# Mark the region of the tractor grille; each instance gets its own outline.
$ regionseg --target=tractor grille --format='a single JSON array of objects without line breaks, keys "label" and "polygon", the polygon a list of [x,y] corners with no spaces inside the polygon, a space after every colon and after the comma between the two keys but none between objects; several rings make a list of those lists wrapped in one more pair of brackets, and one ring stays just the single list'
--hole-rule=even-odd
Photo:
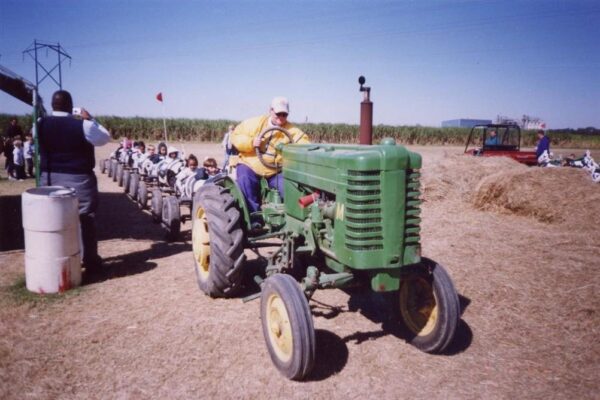
[{"label": "tractor grille", "polygon": [[348,249],[356,251],[373,250],[379,250],[383,249],[381,201],[381,192],[380,171],[363,171],[349,170],[348,175],[346,197],[347,201],[346,214],[345,218],[346,224],[345,245]]},{"label": "tractor grille", "polygon": [[419,198],[420,194],[420,174],[418,170],[407,170],[406,177],[406,201],[405,226],[404,241],[405,245],[414,245],[419,243],[420,239],[420,208],[421,202]]}]

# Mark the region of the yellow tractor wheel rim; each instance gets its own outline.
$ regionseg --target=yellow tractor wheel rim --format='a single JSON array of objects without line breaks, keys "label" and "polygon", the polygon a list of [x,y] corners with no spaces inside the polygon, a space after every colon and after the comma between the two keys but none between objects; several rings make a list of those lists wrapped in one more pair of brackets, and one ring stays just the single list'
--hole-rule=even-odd
[{"label": "yellow tractor wheel rim", "polygon": [[204,209],[199,207],[196,213],[192,229],[192,245],[194,257],[196,261],[196,267],[199,273],[200,279],[207,280],[210,272],[210,237],[208,223]]},{"label": "yellow tractor wheel rim", "polygon": [[413,277],[405,280],[401,286],[400,291],[400,309],[402,317],[407,326],[412,332],[418,336],[425,336],[430,334],[435,328],[438,316],[438,307],[433,287],[429,281],[421,277]]},{"label": "yellow tractor wheel rim", "polygon": [[283,362],[287,362],[291,359],[293,351],[293,334],[287,311],[283,300],[277,294],[273,294],[268,297],[266,315],[269,339],[276,356]]}]

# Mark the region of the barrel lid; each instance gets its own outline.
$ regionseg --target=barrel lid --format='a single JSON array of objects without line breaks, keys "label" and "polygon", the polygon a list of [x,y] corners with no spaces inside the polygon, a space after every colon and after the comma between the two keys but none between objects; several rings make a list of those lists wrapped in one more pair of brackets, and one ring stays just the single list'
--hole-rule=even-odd
[{"label": "barrel lid", "polygon": [[33,188],[26,190],[27,193],[32,195],[54,197],[52,198],[59,197],[70,197],[75,196],[75,190],[76,189],[62,186],[40,186],[42,187]]}]

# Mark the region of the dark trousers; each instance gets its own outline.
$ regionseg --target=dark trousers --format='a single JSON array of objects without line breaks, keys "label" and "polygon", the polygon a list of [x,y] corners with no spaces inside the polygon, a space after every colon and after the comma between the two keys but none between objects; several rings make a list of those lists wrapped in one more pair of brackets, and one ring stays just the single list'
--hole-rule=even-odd
[{"label": "dark trousers", "polygon": [[95,221],[95,213],[98,203],[98,196],[97,181],[94,174],[77,174],[53,173],[41,172],[40,184],[50,186],[62,186],[74,188],[79,201],[79,213],[83,246],[83,263],[88,265],[95,264],[99,258],[97,248],[97,243]]},{"label": "dark trousers", "polygon": [[[261,177],[258,175],[250,168],[244,164],[238,164],[236,170],[237,178],[237,182],[245,198],[250,213],[258,211],[261,209],[260,181]],[[266,177],[269,188],[277,188],[280,196],[283,200],[283,177],[280,173],[267,178]]]},{"label": "dark trousers", "polygon": [[19,165],[15,164],[14,167],[14,177],[17,179],[25,179],[26,177],[25,172],[25,168],[23,165]]},{"label": "dark trousers", "polygon": [[6,156],[5,166],[8,176],[13,176],[14,178],[14,164],[12,154],[10,156]]}]

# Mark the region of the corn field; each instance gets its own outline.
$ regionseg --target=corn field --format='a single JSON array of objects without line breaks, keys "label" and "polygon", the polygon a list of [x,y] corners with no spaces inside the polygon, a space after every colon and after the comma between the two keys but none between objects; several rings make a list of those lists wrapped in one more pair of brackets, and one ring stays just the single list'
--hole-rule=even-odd
[{"label": "corn field", "polygon": [[[407,145],[444,145],[461,146],[465,145],[470,129],[466,128],[444,128],[417,126],[402,126],[376,125],[373,130],[373,141],[377,144],[383,137],[393,137],[399,143]],[[189,119],[178,118],[166,120],[169,141],[187,141],[220,142],[229,125],[240,121]],[[164,138],[163,125],[163,120],[159,118],[96,116],[97,120],[110,131],[114,139],[125,138],[158,141]],[[296,124],[308,134],[312,142],[345,143],[358,143],[359,129],[358,125],[318,123]],[[549,130],[548,134],[552,141],[553,146],[569,148],[579,148],[600,149],[600,133],[597,129],[585,134],[568,131]],[[536,131],[523,131],[521,143],[522,147],[534,147],[537,141]],[[18,116],[19,123],[28,132],[31,125],[31,115],[26,115]],[[10,115],[0,113],[0,126],[2,130],[8,126]]]}]

